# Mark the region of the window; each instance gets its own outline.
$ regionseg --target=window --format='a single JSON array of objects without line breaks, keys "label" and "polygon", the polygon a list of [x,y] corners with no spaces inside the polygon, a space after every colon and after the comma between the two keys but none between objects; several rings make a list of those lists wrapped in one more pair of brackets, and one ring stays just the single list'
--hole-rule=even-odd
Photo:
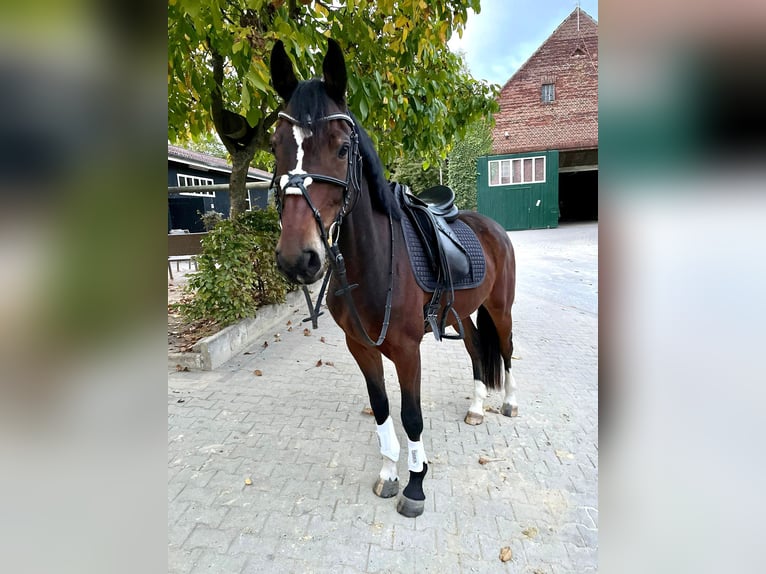
[{"label": "window", "polygon": [[542,103],[552,103],[555,99],[555,91],[554,84],[550,83],[545,83],[547,84],[542,84],[542,88],[541,97]]},{"label": "window", "polygon": [[500,185],[499,176],[499,163],[501,162],[495,161],[489,161],[489,170],[490,186]]},{"label": "window", "polygon": [[495,160],[489,161],[489,185],[493,186],[538,183],[543,183],[546,181],[545,176],[545,156],[514,159]]},{"label": "window", "polygon": [[[212,185],[214,184],[214,180],[210,178],[204,178],[188,175],[178,174],[177,177],[179,187],[192,186],[199,186]],[[179,195],[189,196],[208,197],[215,197],[215,191],[205,192],[196,191],[194,192],[183,192]]]}]

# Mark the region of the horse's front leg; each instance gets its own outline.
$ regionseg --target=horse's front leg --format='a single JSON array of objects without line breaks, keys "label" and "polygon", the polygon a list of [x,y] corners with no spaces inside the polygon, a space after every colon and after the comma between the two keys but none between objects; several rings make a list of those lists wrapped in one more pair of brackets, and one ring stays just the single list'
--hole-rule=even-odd
[{"label": "horse's front leg", "polygon": [[395,431],[393,421],[390,415],[389,404],[385,388],[383,366],[381,353],[376,349],[364,346],[347,337],[347,346],[357,362],[365,378],[371,407],[376,420],[376,429],[380,447],[380,451],[384,462],[378,478],[373,486],[373,491],[378,497],[389,498],[398,494],[399,484],[397,469],[400,447]]},{"label": "horse's front leg", "polygon": [[423,427],[423,422],[420,399],[421,367],[419,345],[415,343],[393,357],[398,375],[402,398],[401,416],[403,425],[408,438],[408,469],[410,473],[410,479],[397,504],[397,511],[404,516],[411,517],[419,516],[423,513],[425,504],[425,495],[423,489],[423,480],[428,470],[427,459],[421,438]]}]

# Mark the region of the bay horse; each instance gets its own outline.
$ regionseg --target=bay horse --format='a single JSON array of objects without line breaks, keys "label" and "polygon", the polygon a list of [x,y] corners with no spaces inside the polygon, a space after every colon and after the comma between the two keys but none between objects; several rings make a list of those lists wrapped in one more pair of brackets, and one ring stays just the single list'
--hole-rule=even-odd
[{"label": "bay horse", "polygon": [[[273,46],[270,65],[273,85],[285,104],[279,116],[271,142],[276,161],[273,182],[275,200],[280,215],[281,231],[276,250],[276,263],[283,274],[293,282],[306,286],[320,279],[329,266],[333,270],[325,304],[345,335],[346,343],[365,379],[384,463],[372,491],[383,498],[394,497],[399,491],[397,464],[400,451],[384,383],[383,355],[394,362],[401,392],[401,421],[407,436],[409,481],[397,503],[397,512],[413,518],[424,511],[423,481],[429,466],[422,440],[423,423],[420,394],[421,376],[420,343],[428,329],[424,321],[424,307],[432,296],[419,287],[408,259],[402,225],[402,211],[384,174],[384,169],[370,139],[349,110],[346,101],[347,74],[343,51],[331,38],[323,60],[323,78],[299,82],[281,40]],[[478,287],[455,291],[453,308],[464,324],[464,343],[473,364],[474,397],[464,421],[471,425],[482,424],[487,388],[499,390],[504,387],[502,415],[517,416],[516,385],[511,371],[512,339],[512,307],[515,290],[515,254],[505,230],[494,221],[475,212],[461,211],[459,217],[479,238],[486,262],[485,277]],[[470,317],[477,310],[476,325]],[[453,315],[448,325],[457,323]]]}]

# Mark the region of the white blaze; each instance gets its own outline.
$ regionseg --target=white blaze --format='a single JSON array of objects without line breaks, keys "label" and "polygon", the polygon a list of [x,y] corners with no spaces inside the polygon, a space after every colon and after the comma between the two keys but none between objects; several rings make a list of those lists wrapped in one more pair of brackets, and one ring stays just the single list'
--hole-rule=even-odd
[{"label": "white blaze", "polygon": [[[297,145],[296,163],[296,167],[287,174],[282,175],[280,179],[280,185],[283,189],[289,179],[289,175],[300,174],[306,173],[303,167],[304,152],[303,145],[304,140],[312,136],[312,132],[297,125],[293,125],[291,129]],[[302,195],[301,189],[292,186],[285,189],[285,195]],[[304,178],[304,185],[307,189],[312,182],[312,178]]]}]

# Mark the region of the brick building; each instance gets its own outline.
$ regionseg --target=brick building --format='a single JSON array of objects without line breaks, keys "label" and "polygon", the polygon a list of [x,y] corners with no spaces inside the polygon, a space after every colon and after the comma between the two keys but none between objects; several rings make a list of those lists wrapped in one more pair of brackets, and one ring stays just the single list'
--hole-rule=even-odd
[{"label": "brick building", "polygon": [[578,6],[504,85],[498,97],[499,109],[493,134],[492,155],[478,158],[478,209],[510,229],[557,227],[559,221],[596,220],[598,211],[598,23]]}]

